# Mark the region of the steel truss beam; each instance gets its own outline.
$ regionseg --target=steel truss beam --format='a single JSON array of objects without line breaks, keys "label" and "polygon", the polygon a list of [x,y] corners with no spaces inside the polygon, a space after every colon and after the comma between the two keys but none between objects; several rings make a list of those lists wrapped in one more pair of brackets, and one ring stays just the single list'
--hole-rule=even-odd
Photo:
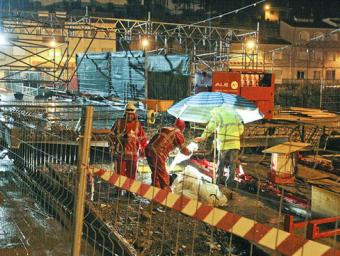
[{"label": "steel truss beam", "polygon": [[96,39],[123,39],[129,42],[140,39],[146,36],[166,44],[168,40],[174,40],[180,43],[189,42],[194,45],[200,46],[219,44],[224,44],[232,39],[239,39],[246,35],[256,33],[249,30],[219,27],[159,22],[148,20],[138,20],[113,18],[93,17],[87,16],[83,17],[69,16],[65,18],[58,18],[55,13],[49,13],[48,16],[41,17],[38,12],[21,12],[18,11],[10,13],[6,12],[1,12],[3,31],[7,33],[25,35],[45,36],[49,37],[56,36],[64,38],[85,38],[92,39],[96,32]]},{"label": "steel truss beam", "polygon": [[[40,71],[56,83],[68,84],[77,70],[71,72],[72,76],[69,76],[68,64],[73,57],[81,40],[86,40],[87,48],[85,54],[94,40],[114,40],[124,49],[144,38],[148,38],[154,43],[155,51],[161,50],[166,53],[176,45],[180,52],[191,54],[195,69],[201,67],[208,70],[220,70],[228,66],[231,41],[241,40],[245,37],[257,35],[258,31],[253,31],[241,29],[208,26],[158,22],[147,20],[139,20],[97,17],[58,16],[59,13],[11,11],[0,11],[0,31],[7,33],[12,46],[20,48],[29,54],[22,58],[12,57],[5,53],[0,52],[11,59],[6,65],[1,67],[10,69],[12,73],[0,78],[0,81],[12,81],[15,75],[23,71]],[[67,47],[60,47],[62,58],[58,63],[55,59],[45,58],[41,53],[54,49],[45,42],[53,38],[61,42]],[[78,39],[75,48],[71,50],[71,55],[68,48],[70,39]],[[41,62],[34,65],[25,61],[33,56]],[[44,68],[45,64],[53,65],[49,69]],[[38,52],[33,52],[30,48],[36,48]],[[206,52],[213,53],[208,56],[204,56]],[[18,63],[25,66],[18,69]]]}]

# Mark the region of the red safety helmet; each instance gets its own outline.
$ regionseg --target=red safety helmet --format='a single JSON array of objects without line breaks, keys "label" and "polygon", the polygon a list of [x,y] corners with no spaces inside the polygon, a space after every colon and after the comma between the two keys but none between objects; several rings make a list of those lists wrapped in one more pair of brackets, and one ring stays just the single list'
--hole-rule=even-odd
[{"label": "red safety helmet", "polygon": [[182,132],[185,130],[185,123],[184,121],[180,119],[176,119],[175,124],[174,124],[176,128],[180,129]]}]

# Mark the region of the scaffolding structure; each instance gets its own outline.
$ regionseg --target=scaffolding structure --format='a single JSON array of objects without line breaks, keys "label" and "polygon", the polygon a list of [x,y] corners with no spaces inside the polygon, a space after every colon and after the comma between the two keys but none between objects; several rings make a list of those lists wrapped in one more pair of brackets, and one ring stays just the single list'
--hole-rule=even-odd
[{"label": "scaffolding structure", "polygon": [[[125,50],[140,49],[142,40],[146,39],[150,41],[150,48],[143,49],[148,53],[185,53],[191,56],[194,69],[223,70],[229,67],[231,42],[240,41],[247,37],[257,37],[258,31],[231,28],[159,22],[152,21],[150,17],[146,20],[139,20],[93,17],[86,15],[82,17],[69,16],[62,12],[51,13],[47,12],[1,12],[0,31],[6,35],[9,46],[20,52],[22,56],[18,57],[14,56],[1,47],[0,54],[4,56],[10,60],[0,64],[0,81],[13,84],[19,83],[19,88],[23,85],[36,88],[45,84],[53,84],[53,88],[66,88],[74,77],[77,69],[74,63],[74,59],[77,52],[87,53],[97,45],[105,41],[107,45],[112,44],[106,49],[113,51],[117,49]],[[31,79],[31,73],[35,73],[37,78]],[[23,80],[28,81],[23,84]],[[14,90],[19,90],[16,86]]]}]

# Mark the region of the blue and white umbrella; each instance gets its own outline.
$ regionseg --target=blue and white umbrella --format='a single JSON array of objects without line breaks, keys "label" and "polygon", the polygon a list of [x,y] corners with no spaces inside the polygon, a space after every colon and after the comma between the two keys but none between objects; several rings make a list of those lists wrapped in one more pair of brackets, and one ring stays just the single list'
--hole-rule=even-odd
[{"label": "blue and white umbrella", "polygon": [[263,115],[256,106],[251,102],[238,95],[230,94],[219,92],[202,92],[192,96],[188,97],[182,100],[168,109],[168,113],[172,115],[185,121],[201,123],[206,123],[210,120],[211,116],[211,112],[214,108],[224,106],[236,112],[240,118],[244,123],[249,123],[263,118]]}]

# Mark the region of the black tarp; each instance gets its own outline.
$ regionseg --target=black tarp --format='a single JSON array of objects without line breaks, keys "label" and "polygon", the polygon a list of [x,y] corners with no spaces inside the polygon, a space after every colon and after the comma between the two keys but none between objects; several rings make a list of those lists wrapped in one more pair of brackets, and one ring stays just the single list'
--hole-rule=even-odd
[{"label": "black tarp", "polygon": [[78,66],[77,75],[80,93],[88,93],[103,96],[103,97],[110,96],[122,99],[141,99],[145,98],[145,70],[147,70],[148,90],[148,98],[153,99],[165,99],[178,100],[189,95],[190,89],[190,59],[188,55],[148,55],[145,62],[144,51],[121,51],[121,52],[86,54],[80,64],[82,54],[77,54],[77,64]]}]

